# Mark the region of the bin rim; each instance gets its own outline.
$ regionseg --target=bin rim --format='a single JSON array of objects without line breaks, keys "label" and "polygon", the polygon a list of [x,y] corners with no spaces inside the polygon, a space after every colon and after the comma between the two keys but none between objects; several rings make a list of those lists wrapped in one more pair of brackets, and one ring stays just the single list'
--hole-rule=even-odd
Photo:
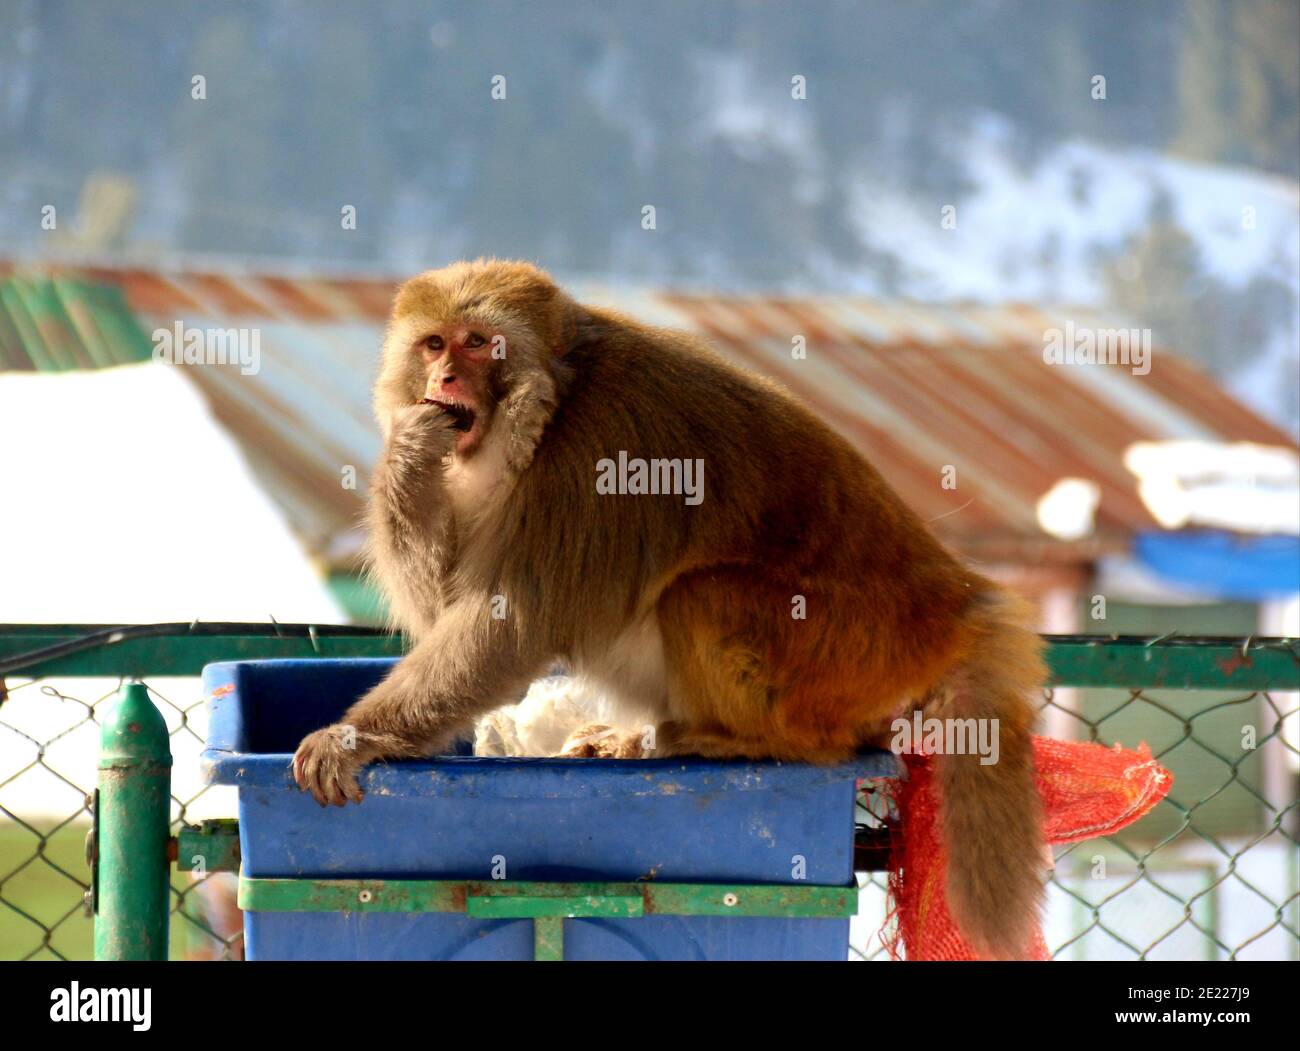
[{"label": "bin rim", "polygon": [[[794,789],[853,780],[899,777],[902,769],[897,756],[885,750],[866,750],[848,762],[823,766],[778,761],[718,760],[683,757],[654,759],[600,759],[541,757],[449,756],[372,763],[357,775],[363,791],[372,796],[475,796],[505,798],[632,797],[733,791]],[[236,739],[239,668],[252,665],[321,664],[322,660],[285,659],[223,662],[205,666],[202,681],[210,712],[208,746],[200,753],[200,772],[203,783],[262,789],[297,789],[292,777],[290,752],[247,753]],[[396,663],[391,658],[338,658],[352,665]]]}]

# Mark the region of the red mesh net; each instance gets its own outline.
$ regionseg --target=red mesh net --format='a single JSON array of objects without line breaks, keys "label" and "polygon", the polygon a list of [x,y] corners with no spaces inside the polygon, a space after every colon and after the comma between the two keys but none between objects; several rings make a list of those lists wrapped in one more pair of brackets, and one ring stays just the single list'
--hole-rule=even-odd
[{"label": "red mesh net", "polygon": [[[980,958],[962,937],[948,911],[944,889],[947,855],[940,837],[938,785],[932,776],[935,756],[904,754],[908,777],[887,783],[899,818],[893,826],[889,913],[881,938],[893,959],[903,954],[910,960],[974,960]],[[1067,844],[1114,833],[1143,817],[1169,792],[1173,775],[1153,759],[1145,743],[1136,750],[1038,737],[1034,738],[1037,784],[1044,805],[1045,837],[1049,844]],[[1026,954],[1031,958],[1047,960],[1049,953],[1040,929]]]}]

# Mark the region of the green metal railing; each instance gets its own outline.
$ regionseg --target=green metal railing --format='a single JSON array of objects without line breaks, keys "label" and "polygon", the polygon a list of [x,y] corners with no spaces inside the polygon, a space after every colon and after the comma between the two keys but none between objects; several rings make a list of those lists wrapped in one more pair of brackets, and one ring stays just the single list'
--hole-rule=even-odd
[{"label": "green metal railing", "polygon": [[[1059,956],[1086,937],[1102,933],[1139,957],[1153,955],[1176,933],[1190,926],[1217,955],[1237,956],[1268,935],[1298,956],[1295,778],[1285,799],[1269,798],[1241,777],[1243,763],[1264,746],[1295,752],[1282,733],[1287,716],[1271,694],[1300,690],[1300,641],[1220,638],[1049,637],[1045,709],[1057,708],[1094,740],[1106,740],[1105,723],[1138,705],[1181,723],[1183,733],[1157,757],[1187,745],[1202,749],[1225,767],[1224,783],[1202,797],[1160,804],[1176,812],[1158,839],[1117,837],[1107,852],[1132,868],[1132,876],[1098,902],[1057,874],[1054,884],[1079,904],[1081,928],[1055,948]],[[7,719],[15,698],[33,690],[85,706],[83,724],[103,724],[98,795],[52,830],[0,804],[0,824],[28,837],[26,851],[0,848],[0,904],[20,928],[40,935],[31,950],[5,948],[5,956],[72,955],[55,945],[55,934],[76,923],[76,907],[41,915],[22,900],[23,875],[41,868],[82,890],[97,913],[95,945],[97,956],[159,958],[165,955],[168,858],[205,857],[204,878],[238,867],[231,823],[187,821],[187,801],[173,796],[175,839],[170,839],[165,772],[178,734],[202,740],[189,719],[204,699],[177,703],[152,692],[180,723],[168,731],[144,684],[126,684],[117,702],[86,703],[48,685],[49,679],[109,677],[123,680],[198,675],[205,664],[220,660],[290,657],[398,656],[401,639],[365,628],[196,623],[135,626],[0,626],[0,732],[18,733],[36,749],[34,761],[12,772],[0,769],[0,790],[35,771],[54,773],[69,785],[76,783],[53,767],[47,752],[66,732],[43,741]],[[812,915],[850,915],[843,888],[781,888],[655,887],[649,900],[641,885],[502,885],[412,881],[405,887],[361,881],[243,881],[240,901],[294,908],[342,897],[375,909],[416,902],[427,908],[477,909],[535,918],[539,959],[562,951],[554,916],[615,907],[655,911],[734,910],[743,893],[746,907]],[[1182,905],[1182,920],[1160,937],[1142,945],[1108,918],[1108,909],[1140,883]],[[1218,926],[1217,896],[1231,880],[1267,901],[1272,920],[1240,942],[1224,941]],[[1247,789],[1257,799],[1264,818],[1240,836],[1206,832],[1197,822],[1229,787]],[[1264,724],[1238,755],[1197,735],[1200,722],[1233,705]],[[92,810],[97,826],[87,854],[97,862],[92,879],[55,855],[54,843],[87,809]],[[1204,872],[1204,886],[1183,892],[1158,862],[1186,841],[1210,850],[1186,869]],[[1121,689],[1116,705],[1094,713],[1058,705],[1058,687]],[[172,917],[217,939],[228,955],[237,955],[238,935],[215,930],[185,907],[194,889],[172,887]],[[1283,867],[1278,890],[1261,889],[1247,863],[1263,844]],[[884,856],[868,837],[860,858]],[[1209,691],[1232,691],[1233,697],[1203,704]],[[1173,691],[1173,697],[1152,697],[1151,690]],[[840,895],[836,902],[815,897],[822,892]],[[795,902],[788,891],[811,892]]]},{"label": "green metal railing", "polygon": [[[400,656],[404,651],[400,636],[353,626],[194,622],[145,625],[0,625],[0,676],[121,676],[128,679],[155,676],[197,676],[209,662],[275,658]],[[1047,636],[1047,657],[1052,684],[1062,686],[1143,688],[1293,690],[1300,679],[1300,640],[1164,636],[1153,639],[1135,636]]]}]

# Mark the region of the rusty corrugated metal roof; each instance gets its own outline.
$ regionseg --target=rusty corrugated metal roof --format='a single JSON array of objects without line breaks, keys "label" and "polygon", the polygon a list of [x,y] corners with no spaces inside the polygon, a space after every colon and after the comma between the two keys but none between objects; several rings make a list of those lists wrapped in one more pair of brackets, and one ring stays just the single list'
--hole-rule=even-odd
[{"label": "rusty corrugated metal roof", "polygon": [[[1126,549],[1134,532],[1156,527],[1122,458],[1132,442],[1187,438],[1294,446],[1291,437],[1232,398],[1204,371],[1170,351],[1155,347],[1149,374],[1138,376],[1125,366],[1060,367],[1043,362],[1043,336],[1048,329],[1126,327],[1081,309],[883,302],[854,297],[739,297],[631,290],[590,285],[573,288],[578,298],[702,334],[736,363],[779,380],[858,446],[940,535],[976,558],[1007,561],[1086,560],[1103,551]],[[369,408],[369,389],[394,282],[385,280],[81,266],[43,269],[51,278],[99,283],[119,290],[147,330],[182,322],[193,327],[256,326],[261,332],[261,371],[247,377],[231,365],[190,370],[272,494],[313,550],[338,557],[353,548],[367,469],[379,448]],[[1090,479],[1101,489],[1094,536],[1071,544],[1046,536],[1037,524],[1036,502],[1065,476]],[[941,486],[945,467],[956,468],[956,489]],[[806,341],[806,357],[791,354],[797,335]],[[348,467],[358,470],[356,489],[344,487]]]}]

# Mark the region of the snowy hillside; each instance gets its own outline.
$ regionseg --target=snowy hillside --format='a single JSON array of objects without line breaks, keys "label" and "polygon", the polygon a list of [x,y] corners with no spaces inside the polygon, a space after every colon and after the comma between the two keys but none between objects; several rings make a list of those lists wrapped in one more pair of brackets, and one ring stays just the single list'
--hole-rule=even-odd
[{"label": "snowy hillside", "polygon": [[[1111,148],[1081,141],[1064,142],[1027,165],[1013,157],[1010,127],[990,116],[949,149],[973,189],[954,200],[943,200],[873,178],[869,169],[856,172],[847,216],[863,248],[879,264],[854,282],[866,292],[933,300],[1019,301],[1085,305],[1109,310],[1155,330],[1155,338],[1208,363],[1230,389],[1267,416],[1295,430],[1300,429],[1296,390],[1300,373],[1300,183],[1256,172],[1190,163],[1147,150]],[[947,204],[956,208],[948,224],[942,221]]]}]

